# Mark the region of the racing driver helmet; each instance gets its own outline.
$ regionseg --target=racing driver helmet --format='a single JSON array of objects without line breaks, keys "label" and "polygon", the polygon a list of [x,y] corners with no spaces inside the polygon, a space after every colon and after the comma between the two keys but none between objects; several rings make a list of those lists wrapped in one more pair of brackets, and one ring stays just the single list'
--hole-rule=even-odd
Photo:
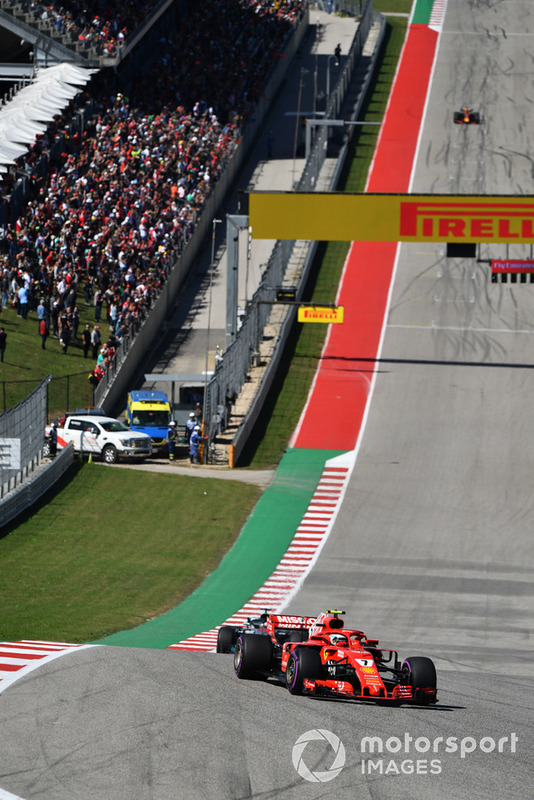
[{"label": "racing driver helmet", "polygon": [[330,642],[334,645],[338,647],[348,646],[348,641],[346,636],[340,633],[335,633],[329,635]]}]

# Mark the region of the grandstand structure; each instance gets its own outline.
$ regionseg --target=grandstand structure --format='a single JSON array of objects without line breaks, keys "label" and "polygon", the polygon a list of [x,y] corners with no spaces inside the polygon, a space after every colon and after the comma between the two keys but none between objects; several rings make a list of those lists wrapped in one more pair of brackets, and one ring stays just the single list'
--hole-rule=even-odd
[{"label": "grandstand structure", "polygon": [[[114,3],[85,2],[83,19],[76,16],[79,3],[0,0],[0,26],[31,45],[30,71],[0,107],[0,128],[5,134],[5,146],[0,147],[0,179],[4,193],[0,201],[0,227],[14,242],[13,253],[22,256],[53,295],[59,275],[68,272],[78,285],[87,275],[128,297],[118,321],[116,354],[95,394],[97,404],[111,409],[129,384],[189,276],[218,211],[228,195],[310,25],[307,1],[219,0],[217,19],[206,20],[205,9],[182,2],[116,4],[118,8],[143,8],[142,19],[128,18],[128,26],[109,28],[98,12]],[[239,335],[220,361],[207,389],[206,430],[212,437],[218,427],[216,410],[231,396],[236,399],[249,374],[252,353],[258,352],[268,320],[261,292],[253,300]],[[342,4],[358,16],[358,35],[328,99],[331,117],[338,113],[373,20],[372,0]],[[326,130],[317,133],[306,167],[303,186],[316,183],[326,156]],[[284,243],[273,259],[282,283],[295,243]],[[197,53],[204,28],[209,74]],[[217,34],[226,28],[231,45],[225,53]],[[263,397],[271,377],[266,371],[257,395]],[[9,268],[10,249],[1,266]],[[305,264],[298,281],[306,282]],[[264,290],[273,274],[266,274]],[[243,443],[247,426],[240,431]]]},{"label": "grandstand structure", "polygon": [[[169,0],[107,4],[92,1],[81,4],[71,0],[45,0],[3,0],[0,4],[0,27],[27,43],[32,63],[37,66],[50,66],[58,63],[69,62],[88,68],[117,67],[128,57],[177,0]],[[103,11],[114,12],[112,18],[106,19]],[[6,75],[5,67],[0,66],[0,76]]]}]

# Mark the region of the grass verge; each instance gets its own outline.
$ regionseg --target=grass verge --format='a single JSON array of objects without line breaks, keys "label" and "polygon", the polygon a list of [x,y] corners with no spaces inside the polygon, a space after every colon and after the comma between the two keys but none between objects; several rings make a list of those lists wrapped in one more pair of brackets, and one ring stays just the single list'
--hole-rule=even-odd
[{"label": "grass verge", "polygon": [[77,462],[55,494],[45,499],[23,522],[6,529],[0,542],[0,609],[0,639],[15,640],[22,638],[84,642],[135,626],[176,606],[213,570],[230,547],[262,493],[259,487],[241,483],[108,468],[104,465]]}]

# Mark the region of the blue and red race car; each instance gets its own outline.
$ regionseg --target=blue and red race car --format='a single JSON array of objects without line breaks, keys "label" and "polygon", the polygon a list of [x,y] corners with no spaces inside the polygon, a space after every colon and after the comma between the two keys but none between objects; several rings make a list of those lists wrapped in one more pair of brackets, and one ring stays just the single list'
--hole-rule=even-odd
[{"label": "blue and red race car", "polygon": [[396,651],[382,648],[378,640],[369,638],[360,630],[344,628],[343,611],[326,611],[317,618],[287,615],[268,614],[263,628],[254,632],[241,632],[236,639],[234,653],[234,669],[238,679],[274,678],[283,683],[292,694],[328,695],[360,700],[393,701],[426,705],[437,703],[437,680],[435,666],[431,659],[423,656],[410,657],[401,662]]},{"label": "blue and red race car", "polygon": [[453,117],[454,123],[459,124],[480,124],[480,114],[467,107],[463,107],[461,111],[455,112]]},{"label": "blue and red race car", "polygon": [[263,613],[256,617],[248,617],[247,622],[240,626],[228,625],[221,626],[218,630],[217,646],[216,649],[217,653],[234,653],[236,642],[240,635],[246,633],[266,633],[266,624],[269,614],[269,609],[265,609]]}]

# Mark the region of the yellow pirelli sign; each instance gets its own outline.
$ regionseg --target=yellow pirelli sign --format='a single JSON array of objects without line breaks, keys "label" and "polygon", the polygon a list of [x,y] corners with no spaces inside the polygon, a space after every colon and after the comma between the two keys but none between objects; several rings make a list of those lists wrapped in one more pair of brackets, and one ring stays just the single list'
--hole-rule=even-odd
[{"label": "yellow pirelli sign", "polygon": [[332,323],[343,323],[344,319],[344,306],[299,306],[297,316],[298,322]]},{"label": "yellow pirelli sign", "polygon": [[385,241],[475,243],[484,242],[507,243],[534,243],[534,198],[522,196],[475,196],[320,193],[259,193],[249,195],[249,221],[254,239],[295,239],[325,241]]}]

